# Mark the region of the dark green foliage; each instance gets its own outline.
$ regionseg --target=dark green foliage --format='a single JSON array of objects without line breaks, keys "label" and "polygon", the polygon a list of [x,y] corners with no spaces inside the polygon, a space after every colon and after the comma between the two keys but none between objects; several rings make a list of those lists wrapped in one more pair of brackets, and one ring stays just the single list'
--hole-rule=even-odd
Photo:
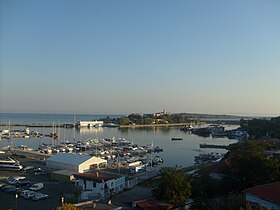
[{"label": "dark green foliage", "polygon": [[166,114],[158,116],[152,114],[148,114],[143,116],[139,114],[130,114],[127,116],[115,119],[109,119],[111,118],[99,119],[102,120],[106,123],[113,123],[123,125],[135,124],[140,125],[148,125],[153,123],[156,124],[175,123],[184,123],[189,122],[185,114]]},{"label": "dark green foliage", "polygon": [[236,144],[230,147],[229,161],[230,163],[226,171],[227,175],[227,182],[232,185],[233,189],[237,190],[241,190],[250,187],[258,185],[272,182],[280,180],[280,164],[279,160],[271,158],[265,151],[271,147],[267,142],[254,140],[256,141],[246,141],[242,143]]},{"label": "dark green foliage", "polygon": [[246,130],[247,130],[251,138],[259,138],[263,136],[269,136],[273,138],[277,138],[280,139],[280,117],[275,117],[277,118],[273,118],[270,120],[263,119],[243,120],[243,118],[240,122],[241,127]]},{"label": "dark green foliage", "polygon": [[185,171],[181,169],[171,168],[162,168],[161,173],[161,180],[158,186],[158,187],[153,190],[153,194],[159,199],[164,199],[168,201],[170,203],[180,206],[182,206],[189,197],[190,197],[191,193],[191,185],[189,176],[185,173]]}]

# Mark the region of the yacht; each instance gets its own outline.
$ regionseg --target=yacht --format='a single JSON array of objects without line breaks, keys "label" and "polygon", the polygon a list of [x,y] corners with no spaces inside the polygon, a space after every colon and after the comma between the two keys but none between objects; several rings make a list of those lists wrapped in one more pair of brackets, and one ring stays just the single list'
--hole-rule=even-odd
[{"label": "yacht", "polygon": [[0,160],[0,169],[5,170],[20,170],[24,167],[21,165],[20,165],[19,161],[13,159],[9,157],[8,158],[4,160]]}]

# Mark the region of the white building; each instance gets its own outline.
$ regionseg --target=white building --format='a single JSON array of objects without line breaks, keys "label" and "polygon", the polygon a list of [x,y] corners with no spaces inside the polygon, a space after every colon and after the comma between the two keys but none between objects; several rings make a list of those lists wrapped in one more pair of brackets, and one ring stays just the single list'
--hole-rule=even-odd
[{"label": "white building", "polygon": [[46,165],[49,169],[53,171],[56,170],[67,170],[72,171],[78,173],[82,173],[87,171],[91,169],[102,168],[103,168],[107,165],[107,161],[98,157],[81,155],[77,154],[67,153],[59,153],[55,155],[54,155],[46,160]]},{"label": "white building", "polygon": [[78,180],[77,184],[82,190],[82,196],[81,194],[82,199],[87,199],[91,196],[108,197],[112,195],[120,192],[124,190],[125,188],[125,176],[121,175],[114,174],[98,171],[100,172],[90,173],[83,173],[75,174],[74,177]]},{"label": "white building", "polygon": [[95,120],[96,121],[78,121],[78,124],[77,122],[78,127],[101,127],[104,123],[103,121],[99,121]]}]

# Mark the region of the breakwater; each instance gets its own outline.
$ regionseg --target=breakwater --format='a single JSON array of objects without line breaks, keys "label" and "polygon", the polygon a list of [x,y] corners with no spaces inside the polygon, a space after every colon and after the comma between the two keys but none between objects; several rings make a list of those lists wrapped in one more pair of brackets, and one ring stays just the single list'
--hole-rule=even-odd
[{"label": "breakwater", "polygon": [[[54,124],[52,123],[43,123],[45,124],[37,123],[16,123],[14,124],[10,124],[9,127],[54,127]],[[55,124],[55,127],[74,127],[74,125],[72,124]],[[7,127],[7,124],[0,124],[0,126]]]},{"label": "breakwater", "polygon": [[[76,126],[73,124],[57,124],[56,122],[55,126],[53,123],[16,123],[8,125],[11,127],[55,127],[53,126],[58,127],[64,128],[63,127],[69,128],[74,127]],[[154,127],[176,127],[193,125],[193,123],[169,123],[167,124],[146,124],[148,125],[143,124],[139,125],[135,124],[136,125],[121,125],[118,127],[123,128],[135,128]],[[206,124],[203,122],[199,122],[194,125],[201,125]],[[7,124],[3,124],[3,122],[0,126],[7,127]],[[103,126],[106,127],[106,124]]]}]

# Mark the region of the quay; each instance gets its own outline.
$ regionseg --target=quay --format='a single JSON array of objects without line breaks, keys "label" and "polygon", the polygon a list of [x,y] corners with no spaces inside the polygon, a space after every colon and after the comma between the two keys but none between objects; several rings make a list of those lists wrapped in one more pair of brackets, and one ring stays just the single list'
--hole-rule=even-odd
[{"label": "quay", "polygon": [[[138,124],[132,125],[121,125],[118,127],[123,128],[137,128],[152,127],[170,127],[168,126],[172,127],[185,126],[193,125],[195,123],[168,123],[164,124],[145,124],[147,125],[143,124],[139,125]],[[206,123],[203,122],[198,122],[200,123],[196,123],[196,125],[202,125]]]},{"label": "quay", "polygon": [[19,149],[14,148],[10,147],[12,148],[9,148],[9,151],[17,154],[29,156],[27,157],[37,159],[42,159],[44,160],[50,157],[51,157],[51,155],[42,153],[35,151]]},{"label": "quay", "polygon": [[201,147],[199,148],[208,148],[223,149],[228,149],[229,146],[227,145],[221,145],[207,144],[206,143],[198,145]]},{"label": "quay", "polygon": [[[54,126],[53,123],[43,123],[45,124],[37,123],[33,123],[29,124],[25,123],[14,123],[16,124],[11,124],[8,126],[13,127],[13,126],[16,127],[52,127]],[[59,127],[63,128],[64,127],[69,128],[73,128],[74,126],[74,124],[55,124],[55,127]],[[7,124],[2,124],[4,123],[0,124],[0,126],[4,126],[3,127],[7,126]]]}]

